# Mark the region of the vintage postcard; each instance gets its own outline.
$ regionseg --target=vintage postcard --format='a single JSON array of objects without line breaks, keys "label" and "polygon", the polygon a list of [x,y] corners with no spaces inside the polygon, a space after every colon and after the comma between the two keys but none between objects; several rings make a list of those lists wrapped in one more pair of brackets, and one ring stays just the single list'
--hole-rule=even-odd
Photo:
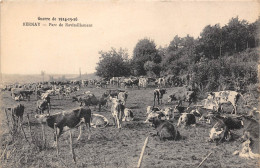
[{"label": "vintage postcard", "polygon": [[79,0],[23,1],[1,0],[0,5],[0,112],[0,167],[20,168],[49,167],[131,168],[136,167],[156,168],[161,167],[185,168],[202,167],[233,168],[241,167],[254,168],[259,167],[259,73],[259,24],[259,0],[199,1],[157,1],[153,0],[123,1],[118,0],[90,1]]}]

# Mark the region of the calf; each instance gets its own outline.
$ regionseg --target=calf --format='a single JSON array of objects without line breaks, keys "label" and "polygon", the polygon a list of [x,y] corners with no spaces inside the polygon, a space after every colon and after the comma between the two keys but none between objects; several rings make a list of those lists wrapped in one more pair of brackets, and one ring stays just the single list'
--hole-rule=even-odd
[{"label": "calf", "polygon": [[[88,139],[90,139],[91,134],[90,129],[91,115],[91,111],[89,108],[81,107],[65,112],[60,112],[55,114],[49,115],[35,115],[35,117],[41,124],[44,123],[45,123],[50,127],[54,129],[54,124],[56,124],[58,135],[57,137],[59,138],[66,126],[67,127],[70,129],[80,126],[82,120],[84,120],[89,132]],[[77,139],[78,140],[80,139],[81,135],[81,126],[80,129],[80,133]],[[55,135],[54,138],[54,144],[57,144]]]},{"label": "calf", "polygon": [[160,103],[160,99],[161,101],[161,105],[162,103],[162,99],[164,94],[166,94],[166,89],[155,89],[154,92],[154,107],[155,105],[156,97],[158,101],[158,106]]},{"label": "calf", "polygon": [[152,123],[155,128],[157,132],[157,134],[160,138],[160,140],[178,140],[180,138],[180,134],[178,130],[175,128],[173,124],[167,121],[163,121],[159,119],[155,118],[153,118],[149,120],[149,122],[153,122]]},{"label": "calf", "polygon": [[134,117],[133,113],[131,109],[125,108],[124,111],[124,117],[122,121],[133,121]]}]

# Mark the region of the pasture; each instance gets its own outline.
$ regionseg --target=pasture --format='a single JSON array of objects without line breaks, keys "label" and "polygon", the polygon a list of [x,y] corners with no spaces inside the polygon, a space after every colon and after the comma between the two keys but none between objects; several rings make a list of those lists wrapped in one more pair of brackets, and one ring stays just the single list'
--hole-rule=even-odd
[{"label": "pasture", "polygon": [[[216,143],[211,143],[207,141],[209,136],[209,131],[212,125],[200,122],[195,126],[177,128],[183,138],[178,141],[160,141],[158,137],[151,134],[155,134],[155,129],[147,124],[143,123],[146,118],[146,107],[153,104],[153,88],[139,89],[127,89],[129,95],[126,103],[126,107],[132,109],[134,113],[134,121],[128,122],[123,122],[122,129],[120,130],[112,126],[112,116],[110,111],[110,107],[102,107],[101,112],[98,112],[98,108],[91,107],[92,113],[96,113],[101,114],[108,118],[110,122],[109,126],[102,128],[91,128],[92,135],[88,141],[87,129],[83,130],[83,134],[80,141],[76,142],[76,138],[79,132],[76,128],[73,131],[73,145],[75,152],[77,163],[74,163],[70,152],[69,132],[64,133],[59,140],[59,155],[56,154],[56,148],[52,147],[53,141],[53,129],[45,126],[46,138],[46,148],[42,147],[41,126],[34,117],[36,106],[36,95],[31,96],[31,101],[22,101],[21,103],[25,105],[25,112],[23,124],[24,129],[29,142],[26,141],[22,133],[15,136],[13,142],[10,137],[8,130],[4,108],[11,106],[16,103],[11,97],[9,91],[1,92],[1,141],[1,150],[0,155],[5,149],[5,155],[1,157],[1,167],[21,168],[48,167],[52,168],[61,167],[76,167],[105,168],[126,167],[131,168],[136,167],[146,137],[149,136],[149,140],[143,158],[142,167],[150,168],[157,167],[163,167],[190,168],[197,167],[204,158],[211,152],[211,154],[201,167],[218,168],[222,167],[239,168],[252,168],[257,167],[258,160],[247,160],[231,155],[234,151],[239,149],[240,142],[236,139],[243,134],[241,130],[233,131],[237,138],[230,142],[225,142],[217,146]],[[72,102],[72,98],[66,98],[59,100],[57,96],[51,96],[51,113],[74,108],[79,106],[77,102]],[[75,93],[78,94],[86,91],[90,91],[98,97],[106,90],[89,87],[85,87]],[[159,107],[173,107],[175,103],[166,103],[169,94],[165,94],[163,100],[163,104]],[[29,114],[30,124],[34,138],[33,142],[30,134],[27,114]],[[252,99],[248,102],[257,108],[257,99]],[[168,93],[177,88],[167,88]],[[238,106],[238,110],[244,110],[242,106]],[[173,125],[177,126],[177,120],[175,120]],[[227,105],[226,109],[229,109]]]}]

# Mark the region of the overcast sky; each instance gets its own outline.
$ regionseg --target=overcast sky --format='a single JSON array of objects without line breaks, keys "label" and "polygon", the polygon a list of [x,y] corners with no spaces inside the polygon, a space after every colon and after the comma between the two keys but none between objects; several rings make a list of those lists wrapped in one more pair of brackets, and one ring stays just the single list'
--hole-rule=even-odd
[{"label": "overcast sky", "polygon": [[[130,2],[85,2],[62,2],[15,3],[2,3],[1,10],[1,69],[2,73],[15,74],[40,74],[42,69],[48,74],[79,74],[79,67],[83,73],[91,73],[95,72],[96,63],[99,61],[99,50],[108,51],[111,47],[118,48],[127,48],[130,56],[132,56],[134,46],[142,38],[147,37],[154,40],[158,47],[168,45],[175,35],[183,37],[188,34],[196,38],[205,26],[209,24],[213,25],[219,22],[222,27],[233,17],[239,16],[240,19],[244,19],[250,22],[254,22],[258,18],[259,12],[259,5],[257,1],[245,2]],[[38,17],[55,17],[78,18],[78,21],[72,23],[92,24],[94,27],[49,27],[48,23],[61,23],[57,21],[38,21]],[[41,27],[33,26],[23,26],[23,22],[40,22]],[[42,26],[44,23],[48,26]]]}]

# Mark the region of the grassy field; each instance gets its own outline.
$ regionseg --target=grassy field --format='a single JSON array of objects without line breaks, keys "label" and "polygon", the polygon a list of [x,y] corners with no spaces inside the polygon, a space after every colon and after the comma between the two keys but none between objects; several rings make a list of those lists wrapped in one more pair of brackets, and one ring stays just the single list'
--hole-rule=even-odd
[{"label": "grassy field", "polygon": [[[197,167],[202,160],[211,152],[211,156],[205,161],[201,167],[208,168],[230,167],[231,168],[250,168],[257,167],[257,160],[245,160],[231,154],[239,148],[240,142],[236,139],[230,142],[226,142],[218,146],[214,143],[208,143],[209,131],[212,126],[204,123],[199,123],[194,127],[178,128],[181,135],[182,139],[178,141],[160,141],[156,136],[152,136],[155,132],[154,128],[144,123],[146,116],[146,107],[153,104],[153,89],[127,89],[129,94],[126,107],[133,110],[135,118],[132,122],[123,123],[123,128],[120,130],[111,125],[112,121],[110,110],[110,106],[104,109],[100,112],[91,107],[93,113],[99,113],[107,117],[111,123],[107,128],[92,128],[92,135],[89,141],[87,138],[87,132],[85,129],[80,141],[76,143],[76,138],[78,134],[78,130],[73,130],[74,140],[73,146],[75,150],[77,164],[74,163],[70,151],[69,135],[68,132],[64,133],[59,140],[60,152],[59,156],[56,155],[56,148],[52,148],[53,140],[53,130],[45,126],[47,141],[46,149],[41,150],[41,126],[34,118],[36,106],[36,95],[32,96],[31,101],[21,101],[25,106],[25,117],[28,112],[30,119],[34,141],[30,142],[32,138],[29,131],[28,120],[24,117],[23,127],[28,138],[29,142],[25,140],[22,134],[17,134],[13,141],[8,130],[4,108],[12,106],[17,102],[11,99],[10,92],[6,91],[1,93],[1,142],[1,149],[0,156],[5,151],[6,155],[1,156],[1,167],[21,168],[48,167],[87,167],[102,168],[127,167],[131,168],[136,167],[145,138],[149,135],[149,141],[144,156],[142,166],[147,168],[160,167],[192,168]],[[68,98],[60,100],[55,96],[51,96],[52,109],[51,113],[59,111],[71,109],[80,106]],[[78,93],[85,91],[91,91],[98,97],[105,91],[104,89],[90,88],[82,88]],[[164,104],[160,107],[168,106],[173,107],[174,103],[166,104],[167,93],[163,100]],[[234,131],[235,137],[239,137],[242,133],[242,130]],[[251,100],[251,104],[256,106],[257,100]],[[168,93],[175,88],[168,88]],[[244,110],[240,106],[239,111]],[[174,121],[175,126],[177,121]]]}]

